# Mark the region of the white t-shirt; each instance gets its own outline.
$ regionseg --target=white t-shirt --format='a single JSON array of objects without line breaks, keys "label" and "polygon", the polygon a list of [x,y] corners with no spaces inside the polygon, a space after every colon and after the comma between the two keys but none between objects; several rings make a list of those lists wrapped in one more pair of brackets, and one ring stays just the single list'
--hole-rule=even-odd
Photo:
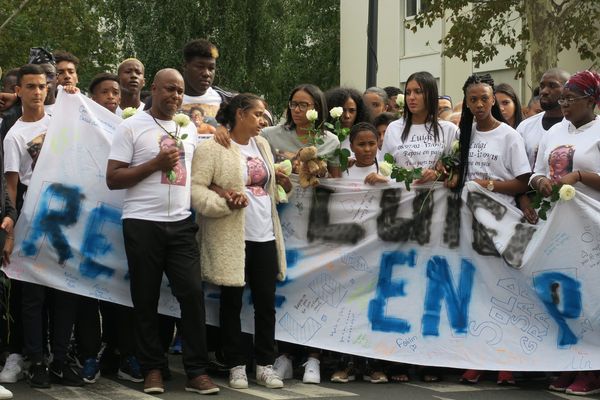
[{"label": "white t-shirt", "polygon": [[[505,123],[501,123],[498,127],[492,130],[483,132],[477,130],[474,123],[473,128],[468,163],[467,181],[478,179],[508,181],[525,174],[531,173],[531,169],[527,156],[523,139],[515,130]],[[497,193],[504,198],[508,202],[515,205],[514,196]]]},{"label": "white t-shirt", "polygon": [[[118,106],[115,112],[116,115],[120,117],[122,117],[123,111],[120,106]],[[139,112],[144,111],[145,105],[142,101],[139,106],[137,108],[137,112]]]},{"label": "white t-shirt", "polygon": [[266,188],[268,182],[270,177],[268,168],[257,146],[254,138],[250,138],[249,144],[245,145],[233,142],[240,148],[243,177],[246,187],[245,193],[248,198],[248,205],[245,209],[245,240],[259,242],[263,242],[270,241],[275,239],[272,220],[271,200]]},{"label": "white t-shirt", "polygon": [[[541,140],[535,166],[534,177],[541,175],[548,177],[555,182],[568,173],[575,171],[595,172],[600,174],[600,117],[597,117],[589,123],[577,128],[569,122],[554,125]],[[578,190],[600,201],[600,192],[578,181],[574,186]]]},{"label": "white t-shirt", "polygon": [[197,128],[197,132],[200,139],[205,139],[214,133],[215,131],[216,120],[214,119],[219,109],[222,99],[220,95],[211,87],[201,96],[194,96],[184,95],[181,111],[188,115]]},{"label": "white t-shirt", "polygon": [[[169,181],[167,173],[161,171],[157,171],[126,190],[122,219],[129,218],[166,222],[172,222],[182,220],[190,216],[190,202],[191,162],[197,141],[193,125],[189,124],[186,128],[179,128],[179,137],[188,134],[180,143],[180,160],[174,169],[175,177],[173,182]],[[172,121],[155,120],[146,112],[139,112],[124,121],[118,126],[112,144],[109,159],[127,163],[133,168],[154,158],[159,153],[161,146],[174,147],[176,142],[157,123],[170,132],[176,132],[176,124]]]},{"label": "white t-shirt", "polygon": [[342,178],[345,179],[359,181],[363,184],[366,177],[373,172],[377,172],[377,166],[375,163],[370,166],[365,167],[361,167],[354,165],[347,170],[347,172],[342,172]]},{"label": "white t-shirt", "polygon": [[18,172],[21,183],[28,186],[31,178],[32,172],[42,147],[45,137],[47,129],[51,119],[49,115],[45,114],[43,118],[35,122],[23,122],[20,117],[8,132],[3,142],[4,148],[4,166],[5,172]]},{"label": "white t-shirt", "polygon": [[401,138],[404,127],[404,119],[400,119],[390,123],[387,127],[381,151],[382,159],[387,152],[392,155],[395,161],[400,167],[407,168],[421,168],[425,169],[434,167],[436,162],[441,158],[443,154],[448,154],[451,150],[452,143],[457,137],[457,126],[447,121],[439,120],[439,139],[435,142],[433,128],[430,123],[424,124],[413,124],[404,143]]},{"label": "white t-shirt", "polygon": [[[543,128],[542,121],[545,112],[541,112],[530,117],[522,121],[516,128],[517,132],[520,133],[524,140],[527,154],[532,170],[533,169],[536,159],[539,143],[548,131]],[[569,122],[564,119],[558,124],[563,124],[567,125]]]}]

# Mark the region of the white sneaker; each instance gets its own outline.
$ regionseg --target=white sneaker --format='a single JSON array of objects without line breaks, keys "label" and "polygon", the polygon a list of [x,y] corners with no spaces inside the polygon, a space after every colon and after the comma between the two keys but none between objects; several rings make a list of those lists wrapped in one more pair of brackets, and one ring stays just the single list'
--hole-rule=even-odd
[{"label": "white sneaker", "polygon": [[303,377],[303,383],[307,383],[320,384],[320,361],[313,357],[309,357],[307,361],[302,365],[306,368]]},{"label": "white sneaker", "polygon": [[12,399],[13,397],[13,393],[2,386],[0,386],[0,399]]},{"label": "white sneaker", "polygon": [[281,380],[292,379],[293,377],[293,370],[292,361],[285,355],[281,355],[274,360],[273,368]]},{"label": "white sneaker", "polygon": [[264,386],[268,388],[282,388],[284,384],[274,369],[272,365],[263,366],[257,365],[256,375],[257,383]]},{"label": "white sneaker", "polygon": [[7,359],[4,367],[0,373],[0,383],[15,383],[24,377],[23,368],[23,358],[20,354],[14,353],[9,355]]},{"label": "white sneaker", "polygon": [[248,381],[246,371],[246,365],[240,365],[230,369],[229,382],[229,387],[236,389],[248,389]]}]

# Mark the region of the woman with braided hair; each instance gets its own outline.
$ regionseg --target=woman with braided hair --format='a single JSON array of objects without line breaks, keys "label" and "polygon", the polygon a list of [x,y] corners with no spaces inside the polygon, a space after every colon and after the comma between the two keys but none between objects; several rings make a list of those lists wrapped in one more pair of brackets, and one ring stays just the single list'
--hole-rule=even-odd
[{"label": "woman with braided hair", "polygon": [[[473,74],[467,79],[463,87],[464,98],[460,126],[460,172],[458,176],[458,188],[462,188],[467,181],[474,181],[491,192],[495,192],[508,203],[515,205],[514,196],[527,191],[527,184],[531,171],[522,137],[511,127],[505,122],[494,96],[494,83],[490,75],[477,75]],[[460,380],[464,383],[477,383],[483,372],[476,370],[467,370]],[[497,384],[516,384],[511,371],[499,371]],[[452,187],[456,184],[450,181],[448,186]]]},{"label": "woman with braided hair", "polygon": [[[558,101],[567,124],[556,124],[543,137],[538,150],[533,176],[530,181],[530,186],[548,197],[551,193],[553,184],[571,184],[580,192],[600,201],[600,118],[594,114],[595,107],[600,104],[600,75],[591,71],[583,71],[574,75],[565,83]],[[600,377],[597,371],[564,372],[550,385],[548,389],[576,395],[586,395],[600,392]]]}]

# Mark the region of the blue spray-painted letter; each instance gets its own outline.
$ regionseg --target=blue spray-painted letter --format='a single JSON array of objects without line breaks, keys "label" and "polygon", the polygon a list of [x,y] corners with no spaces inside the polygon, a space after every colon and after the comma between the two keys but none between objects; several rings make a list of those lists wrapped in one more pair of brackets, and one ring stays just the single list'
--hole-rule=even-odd
[{"label": "blue spray-painted letter", "polygon": [[[42,194],[40,198],[37,212],[34,215],[32,224],[28,235],[23,242],[22,249],[23,253],[27,256],[34,256],[39,250],[38,246],[40,239],[47,235],[52,246],[58,254],[58,263],[62,264],[67,260],[73,257],[70,245],[62,231],[62,227],[67,227],[75,224],[79,217],[81,209],[81,201],[84,197],[79,188],[52,182]],[[60,205],[53,209],[50,208],[51,202]]]},{"label": "blue spray-painted letter", "polygon": [[[576,280],[560,272],[546,272],[534,278],[534,284],[537,294],[544,303],[548,311],[559,326],[558,346],[563,347],[575,344],[579,341],[566,322],[565,318],[573,319],[580,316],[582,309],[582,303],[580,287],[580,283]],[[558,306],[562,301],[562,310],[559,310]]]},{"label": "blue spray-painted letter", "polygon": [[99,263],[94,259],[98,257],[104,255],[111,251],[113,247],[102,232],[102,229],[105,223],[111,223],[121,227],[121,213],[119,209],[106,204],[102,204],[91,211],[86,227],[81,249],[82,259],[79,269],[82,275],[89,278],[95,278],[101,275],[105,275],[107,277],[111,277],[114,273],[114,269]]},{"label": "blue spray-painted letter", "polygon": [[440,315],[442,300],[446,299],[446,308],[448,317],[451,327],[456,334],[466,334],[468,329],[468,313],[475,269],[473,265],[467,260],[463,259],[461,263],[461,272],[458,290],[456,291],[448,263],[444,257],[434,256],[428,261],[427,268],[427,288],[425,297],[424,312],[422,319],[422,332],[424,336],[439,336],[439,329]]},{"label": "blue spray-painted letter", "polygon": [[375,298],[371,300],[369,304],[368,317],[373,330],[377,331],[390,332],[405,333],[409,332],[411,327],[408,321],[400,318],[386,316],[385,311],[388,298],[402,296],[406,296],[404,289],[405,280],[392,281],[392,276],[393,270],[396,265],[407,265],[413,269],[416,264],[416,251],[412,250],[407,253],[398,251],[392,252],[386,252],[382,254],[379,276]]}]

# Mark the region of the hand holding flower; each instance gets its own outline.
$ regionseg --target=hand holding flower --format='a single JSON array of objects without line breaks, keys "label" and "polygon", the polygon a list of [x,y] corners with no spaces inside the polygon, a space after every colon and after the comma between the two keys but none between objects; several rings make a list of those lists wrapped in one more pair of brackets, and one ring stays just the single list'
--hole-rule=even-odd
[{"label": "hand holding flower", "polygon": [[171,171],[176,165],[179,160],[179,150],[174,147],[170,147],[166,148],[162,148],[155,158],[156,169],[165,172]]},{"label": "hand holding flower", "polygon": [[378,183],[387,183],[389,179],[375,172],[373,172],[371,173],[365,177],[364,183],[367,184],[374,185]]}]

